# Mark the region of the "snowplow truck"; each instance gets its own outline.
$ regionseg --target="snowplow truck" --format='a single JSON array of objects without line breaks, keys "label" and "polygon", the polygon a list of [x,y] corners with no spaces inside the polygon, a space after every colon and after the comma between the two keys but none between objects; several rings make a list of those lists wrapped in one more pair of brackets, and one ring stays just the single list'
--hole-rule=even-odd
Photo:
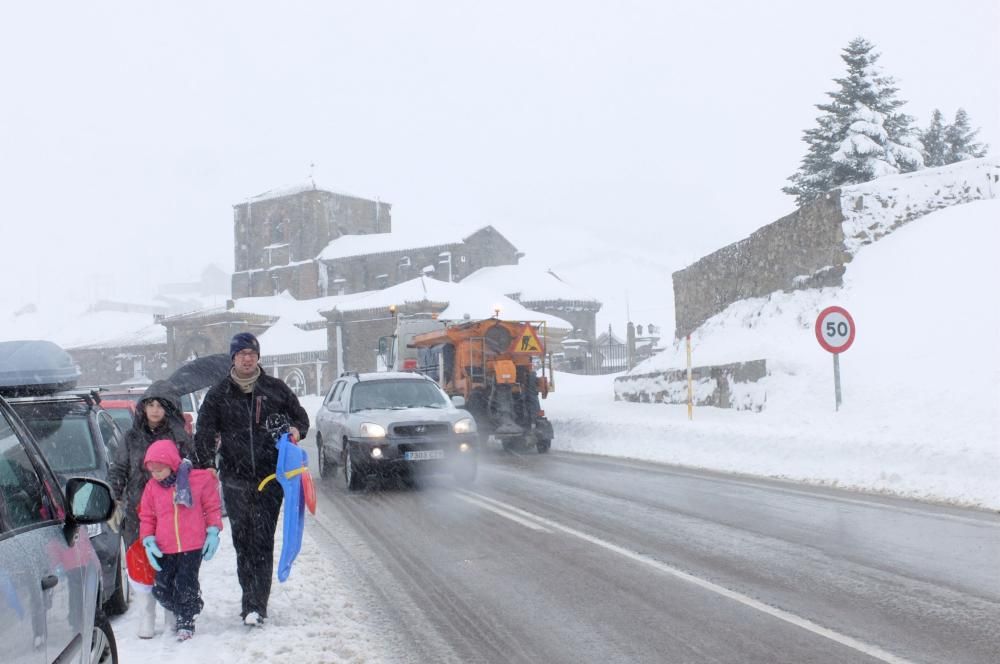
[{"label": "snowplow truck", "polygon": [[540,405],[540,398],[544,399],[553,388],[551,364],[545,353],[545,324],[526,321],[509,321],[492,318],[478,321],[465,321],[444,326],[439,329],[415,334],[405,344],[407,348],[416,349],[417,360],[404,363],[403,369],[414,369],[434,379],[451,396],[461,395],[465,400],[465,407],[474,417],[481,437],[485,442],[491,435],[508,451],[534,449],[539,453],[548,452],[554,435],[552,427]]}]

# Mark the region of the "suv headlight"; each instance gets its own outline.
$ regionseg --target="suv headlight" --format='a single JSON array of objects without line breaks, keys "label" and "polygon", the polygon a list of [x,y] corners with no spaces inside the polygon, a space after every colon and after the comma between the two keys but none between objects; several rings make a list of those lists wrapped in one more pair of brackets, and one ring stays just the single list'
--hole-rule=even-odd
[{"label": "suv headlight", "polygon": [[453,426],[454,433],[459,434],[476,433],[476,428],[475,421],[471,418],[464,418],[455,423]]},{"label": "suv headlight", "polygon": [[366,438],[384,438],[386,435],[386,431],[384,427],[375,423],[365,422],[360,425],[359,433],[359,437]]},{"label": "suv headlight", "polygon": [[99,535],[103,532],[103,527],[102,523],[94,523],[92,524],[87,524],[86,527],[89,538],[93,538]]}]

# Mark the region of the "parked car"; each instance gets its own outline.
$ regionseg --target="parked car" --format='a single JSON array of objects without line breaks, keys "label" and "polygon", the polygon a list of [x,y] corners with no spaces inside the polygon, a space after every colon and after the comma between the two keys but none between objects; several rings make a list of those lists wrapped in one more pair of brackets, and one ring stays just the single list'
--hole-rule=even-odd
[{"label": "parked car", "polygon": [[[44,341],[0,341],[0,393],[6,397],[9,405],[32,434],[39,450],[63,485],[72,477],[85,476],[103,481],[107,480],[111,456],[121,443],[123,435],[109,413],[101,408],[98,390],[74,388],[80,372],[69,355],[57,345]],[[86,531],[102,565],[102,602],[107,612],[113,615],[127,610],[131,589],[127,576],[124,545],[121,536],[106,523],[89,523]]]},{"label": "parked car", "polygon": [[101,524],[112,515],[114,504],[109,487],[104,482],[88,477],[68,477],[64,491],[26,428],[4,398],[0,396],[0,569],[0,637],[4,663],[63,662],[117,664],[117,649],[113,630],[101,606],[102,572],[91,538],[77,536],[81,527]]},{"label": "parked car", "polygon": [[[101,387],[101,395],[102,405],[109,401],[115,404],[115,408],[120,408],[120,403],[126,401],[132,403],[132,412],[134,413],[136,407],[146,390],[146,386],[141,387],[133,386],[116,386],[112,387]],[[180,396],[182,414],[185,422],[185,429],[189,435],[193,436],[196,428],[198,410],[203,399],[204,391],[184,394]],[[123,432],[128,430],[131,426],[131,419],[126,426],[120,423]],[[114,415],[119,422],[123,422],[124,414]]]},{"label": "parked car", "polygon": [[461,483],[473,482],[477,471],[478,435],[473,417],[459,406],[465,405],[462,397],[451,398],[432,380],[420,374],[404,372],[346,373],[335,381],[316,416],[318,460],[320,477],[332,476],[338,463],[343,466],[346,485],[349,490],[361,489],[369,475],[419,472],[449,472]]},{"label": "parked car", "polygon": [[[102,409],[96,392],[89,390],[65,390],[52,394],[9,398],[8,402],[34,436],[39,448],[52,469],[64,484],[70,476],[85,476],[106,481],[112,456],[122,441],[123,435],[110,414]],[[124,543],[120,534],[103,522],[87,525],[87,532],[101,561],[104,575],[104,601],[106,612],[115,615],[125,612],[130,600],[131,587],[127,577]]]}]

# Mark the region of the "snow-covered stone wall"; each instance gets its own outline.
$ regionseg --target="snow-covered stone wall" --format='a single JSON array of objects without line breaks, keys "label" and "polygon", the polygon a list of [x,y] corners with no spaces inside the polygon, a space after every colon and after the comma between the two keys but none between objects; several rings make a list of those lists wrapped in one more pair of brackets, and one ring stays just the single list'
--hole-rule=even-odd
[{"label": "snow-covered stone wall", "polygon": [[846,266],[861,247],[877,240],[904,224],[941,208],[1000,196],[1000,157],[987,157],[938,168],[885,177],[865,183],[831,191],[827,195],[756,231],[747,238],[726,246],[673,274],[676,338],[683,338],[711,317],[737,301],[766,295],[770,293],[841,285]]},{"label": "snow-covered stone wall", "polygon": [[746,238],[722,248],[672,275],[675,312],[675,337],[680,339],[689,334],[710,318],[735,302],[762,296],[778,291],[841,285],[844,265],[849,258],[844,249],[843,222],[839,190],[834,190],[822,199],[815,201],[776,221],[759,229]]},{"label": "snow-covered stone wall", "polygon": [[[763,409],[766,399],[766,392],[763,381],[768,374],[765,359],[721,365],[692,368],[693,405],[759,411]],[[614,384],[615,400],[650,403],[685,404],[688,400],[688,387],[686,370],[669,370],[660,372],[627,375],[616,378]]]},{"label": "snow-covered stone wall", "polygon": [[948,166],[881,178],[867,183],[841,188],[840,195],[845,250],[852,256],[863,246],[879,239],[906,223],[936,210],[951,206],[1000,196],[1000,158],[988,157],[960,162]]}]

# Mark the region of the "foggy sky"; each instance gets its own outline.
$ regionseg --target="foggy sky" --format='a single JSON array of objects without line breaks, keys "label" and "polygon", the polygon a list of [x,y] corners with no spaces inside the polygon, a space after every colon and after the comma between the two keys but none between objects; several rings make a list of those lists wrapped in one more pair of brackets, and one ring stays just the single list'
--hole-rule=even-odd
[{"label": "foggy sky", "polygon": [[4,7],[0,28],[4,97],[0,110],[0,185],[4,200],[3,301],[25,302],[58,290],[90,297],[126,297],[151,292],[157,283],[190,279],[209,261],[232,270],[232,205],[261,191],[304,181],[312,169],[319,185],[392,203],[396,229],[449,224],[465,230],[492,223],[522,250],[556,264],[564,258],[551,238],[575,229],[662,259],[673,270],[795,209],[792,198],[779,192],[805,152],[801,137],[845,69],[840,52],[857,35],[876,43],[884,72],[895,77],[908,111],[923,128],[936,107],[950,119],[961,105],[986,141],[1000,149],[1000,18],[995,1],[921,2],[837,2],[835,15],[824,14],[825,2],[536,2],[144,3],[30,3]]}]

